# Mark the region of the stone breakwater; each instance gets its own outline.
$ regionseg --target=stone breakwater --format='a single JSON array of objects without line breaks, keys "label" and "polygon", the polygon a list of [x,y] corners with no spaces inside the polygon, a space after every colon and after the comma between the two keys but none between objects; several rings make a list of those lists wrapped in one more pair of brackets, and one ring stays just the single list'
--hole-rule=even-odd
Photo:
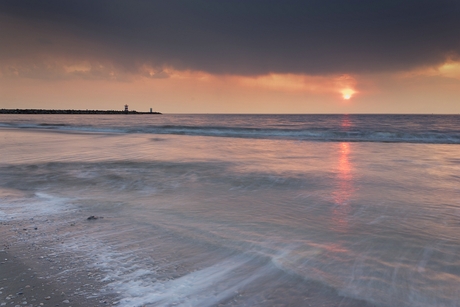
[{"label": "stone breakwater", "polygon": [[0,114],[162,114],[159,112],[138,112],[134,110],[132,111],[106,110],[76,110],[70,109],[66,110],[56,109],[0,109]]}]

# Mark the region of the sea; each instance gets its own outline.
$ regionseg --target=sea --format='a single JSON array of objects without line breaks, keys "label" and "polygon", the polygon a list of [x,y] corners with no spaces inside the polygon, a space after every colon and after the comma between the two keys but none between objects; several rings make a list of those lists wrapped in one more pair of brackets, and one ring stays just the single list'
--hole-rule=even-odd
[{"label": "sea", "polygon": [[[460,115],[234,115],[194,114],[128,115],[0,115],[0,227],[17,227],[17,244],[35,247],[41,258],[61,256],[71,260],[53,276],[58,279],[82,272],[97,272],[98,286],[86,294],[95,296],[110,293],[117,297],[116,306],[375,306],[389,307],[460,306]],[[16,243],[9,236],[7,244]]]}]

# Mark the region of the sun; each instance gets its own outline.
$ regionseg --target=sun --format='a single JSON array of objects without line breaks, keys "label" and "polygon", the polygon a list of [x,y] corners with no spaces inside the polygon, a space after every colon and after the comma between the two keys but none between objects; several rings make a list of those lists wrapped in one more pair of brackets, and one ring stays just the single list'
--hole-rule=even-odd
[{"label": "sun", "polygon": [[344,100],[348,100],[352,98],[352,97],[356,92],[356,91],[350,88],[346,88],[341,90],[342,97]]}]

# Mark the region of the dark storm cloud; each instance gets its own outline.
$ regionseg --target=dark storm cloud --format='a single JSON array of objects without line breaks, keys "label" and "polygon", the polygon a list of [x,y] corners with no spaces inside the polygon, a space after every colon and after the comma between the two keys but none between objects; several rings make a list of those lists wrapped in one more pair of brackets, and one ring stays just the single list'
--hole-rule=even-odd
[{"label": "dark storm cloud", "polygon": [[[43,23],[71,37],[99,47],[92,50],[88,47],[72,51],[83,59],[87,53],[94,57],[101,57],[128,71],[135,71],[145,63],[160,70],[164,65],[182,69],[202,70],[206,72],[253,75],[271,72],[312,74],[374,72],[403,70],[418,66],[442,63],[448,56],[457,58],[460,53],[460,1],[438,0],[429,1],[417,0],[406,1],[383,0],[379,1],[359,0],[344,0],[292,1],[288,0],[190,1],[163,0],[159,1],[135,0],[122,1],[112,0],[99,1],[93,0],[42,1],[0,0],[0,13],[21,22]],[[47,37],[36,37],[35,42],[50,51],[66,43],[51,35]],[[4,37],[22,35],[13,27],[9,27]],[[25,53],[19,45],[9,47],[10,52]]]}]

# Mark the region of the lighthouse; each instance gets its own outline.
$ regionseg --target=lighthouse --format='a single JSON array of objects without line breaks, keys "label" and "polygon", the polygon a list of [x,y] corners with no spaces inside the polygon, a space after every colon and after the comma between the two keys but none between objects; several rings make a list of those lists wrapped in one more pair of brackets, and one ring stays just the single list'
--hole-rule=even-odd
[{"label": "lighthouse", "polygon": [[128,113],[128,106],[126,103],[125,107],[125,111],[124,109],[125,113]]}]

